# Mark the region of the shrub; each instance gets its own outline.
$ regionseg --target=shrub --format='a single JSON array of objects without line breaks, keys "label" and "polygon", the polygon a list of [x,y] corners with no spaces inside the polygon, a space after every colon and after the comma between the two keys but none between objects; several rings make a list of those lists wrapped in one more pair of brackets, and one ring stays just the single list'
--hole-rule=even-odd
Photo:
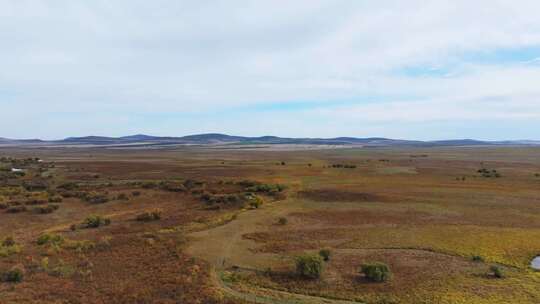
[{"label": "shrub", "polygon": [[22,185],[27,191],[44,191],[48,189],[48,185],[45,181],[39,180],[32,180],[30,181],[24,181]]},{"label": "shrub", "polygon": [[254,209],[258,209],[262,204],[262,199],[258,198],[260,197],[252,196],[249,202],[249,206]]},{"label": "shrub", "polygon": [[128,195],[124,193],[120,193],[116,198],[118,200],[129,200],[128,196],[126,196]]},{"label": "shrub", "polygon": [[90,193],[85,193],[82,199],[92,204],[100,204],[105,203],[109,201],[109,199],[106,194]]},{"label": "shrub", "polygon": [[98,215],[91,215],[85,219],[82,224],[84,228],[97,228],[101,226],[105,226],[110,224],[111,223],[110,219],[102,217]]},{"label": "shrub", "polygon": [[475,262],[484,262],[484,261],[483,257],[482,257],[478,255],[474,255],[473,257],[472,255],[472,260]]},{"label": "shrub", "polygon": [[139,191],[133,191],[132,194],[134,196],[140,196],[141,192]]},{"label": "shrub", "polygon": [[17,254],[21,252],[21,247],[20,249],[19,245],[14,245],[12,246],[0,246],[0,257],[6,257],[10,256],[14,254]]},{"label": "shrub", "polygon": [[41,246],[49,243],[50,244],[59,245],[63,243],[64,242],[64,238],[62,236],[55,234],[43,233],[45,234],[40,235],[37,240],[37,244]]},{"label": "shrub", "polygon": [[391,279],[392,274],[389,268],[386,264],[378,262],[374,262],[376,263],[364,264],[361,267],[361,273],[363,273],[367,279],[372,281],[375,282],[384,282],[390,279]]},{"label": "shrub", "polygon": [[59,206],[54,204],[49,204],[51,205],[43,206],[38,206],[33,208],[32,210],[34,213],[41,214],[48,214],[53,212],[59,209]]},{"label": "shrub", "polygon": [[67,190],[75,190],[79,188],[78,184],[73,182],[67,182],[69,183],[65,183],[58,186],[57,188]]},{"label": "shrub", "polygon": [[63,201],[63,198],[62,197],[58,195],[55,195],[48,198],[48,200],[49,203],[59,203]]},{"label": "shrub", "polygon": [[0,244],[0,257],[7,257],[14,254],[20,253],[21,249],[20,248],[12,237],[6,237]]},{"label": "shrub", "polygon": [[146,182],[142,184],[141,187],[145,189],[152,189],[157,187],[157,184],[153,182]]},{"label": "shrub", "polygon": [[149,221],[153,221],[160,220],[161,218],[162,210],[160,209],[154,209],[156,210],[148,211],[147,211],[138,215],[137,214],[136,220],[138,221],[142,221],[146,222]]},{"label": "shrub", "polygon": [[493,276],[497,278],[504,278],[504,274],[502,269],[499,266],[493,265],[490,267],[490,271]]},{"label": "shrub", "polygon": [[281,225],[286,225],[288,222],[287,218],[283,217],[280,217],[278,220],[278,224]]},{"label": "shrub", "polygon": [[43,205],[48,203],[46,202],[48,201],[44,200],[32,199],[34,200],[29,200],[24,203],[25,205],[30,206]]},{"label": "shrub", "polygon": [[11,213],[19,213],[27,211],[27,210],[26,206],[20,205],[16,206],[12,206],[7,208],[6,212]]},{"label": "shrub", "polygon": [[24,275],[24,268],[21,266],[15,266],[8,271],[1,274],[0,277],[0,281],[7,282],[17,283],[22,282]]},{"label": "shrub", "polygon": [[329,249],[323,249],[319,251],[319,255],[323,258],[323,260],[327,262],[328,261],[330,260],[331,252]]},{"label": "shrub", "polygon": [[296,259],[296,273],[300,276],[306,278],[313,279],[317,279],[321,276],[323,268],[323,262],[320,256],[307,254],[306,255],[298,256]]},{"label": "shrub", "polygon": [[4,247],[12,246],[16,245],[16,243],[14,239],[12,238],[14,237],[9,236],[7,237],[2,241],[1,246],[6,246]]},{"label": "shrub", "polygon": [[84,252],[94,248],[96,246],[94,242],[87,240],[79,240],[75,241],[73,240],[68,240],[63,244],[63,248],[72,250],[76,250],[78,252]]}]

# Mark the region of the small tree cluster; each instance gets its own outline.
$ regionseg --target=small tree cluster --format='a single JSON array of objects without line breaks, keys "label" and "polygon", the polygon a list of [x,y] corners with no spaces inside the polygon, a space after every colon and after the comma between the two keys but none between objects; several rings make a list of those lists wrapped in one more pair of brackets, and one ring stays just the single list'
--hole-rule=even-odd
[{"label": "small tree cluster", "polygon": [[16,243],[13,237],[5,237],[0,244],[0,257],[7,257],[14,254],[20,253],[21,251],[20,247]]},{"label": "small tree cluster", "polygon": [[42,206],[37,206],[32,209],[33,212],[39,214],[48,214],[53,212],[59,209],[59,205],[53,204],[48,204],[50,205]]},{"label": "small tree cluster", "polygon": [[314,279],[318,279],[322,275],[323,267],[323,261],[321,257],[317,255],[305,254],[307,255],[298,256],[296,259],[296,273],[300,276],[305,278]]},{"label": "small tree cluster", "polygon": [[325,262],[328,262],[330,260],[331,252],[329,249],[323,249],[319,251],[319,255],[322,257]]},{"label": "small tree cluster", "polygon": [[392,274],[388,265],[378,262],[374,262],[376,263],[362,264],[360,272],[364,274],[367,279],[376,282],[384,282],[392,278]]},{"label": "small tree cluster", "polygon": [[22,282],[24,275],[24,268],[21,266],[14,266],[14,267],[7,271],[2,273],[0,273],[0,282],[4,282],[17,283]]},{"label": "small tree cluster", "polygon": [[354,165],[346,164],[332,164],[331,167],[334,168],[339,168],[354,169],[358,166]]},{"label": "small tree cluster", "polygon": [[97,228],[101,226],[105,226],[110,224],[111,220],[98,215],[92,215],[88,217],[83,221],[82,226],[84,228]]},{"label": "small tree cluster", "polygon": [[496,278],[504,278],[504,273],[502,269],[499,266],[493,265],[490,267],[490,271],[491,275],[495,277]]},{"label": "small tree cluster", "polygon": [[153,209],[155,210],[147,211],[145,212],[138,215],[137,214],[136,220],[145,222],[152,221],[160,220],[161,218],[162,210],[160,209]]},{"label": "small tree cluster", "polygon": [[482,168],[477,171],[477,172],[481,174],[481,176],[486,178],[490,178],[492,177],[497,178],[501,177],[501,174],[497,172],[498,171],[494,169],[490,170],[489,170],[485,168]]}]

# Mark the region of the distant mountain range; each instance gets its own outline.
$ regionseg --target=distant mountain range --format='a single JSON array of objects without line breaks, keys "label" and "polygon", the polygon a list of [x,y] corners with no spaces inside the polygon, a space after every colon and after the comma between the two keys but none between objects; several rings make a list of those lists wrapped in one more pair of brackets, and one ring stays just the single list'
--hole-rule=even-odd
[{"label": "distant mountain range", "polygon": [[272,136],[250,137],[225,135],[227,134],[209,133],[207,134],[202,134],[179,137],[163,137],[140,134],[120,137],[89,136],[81,137],[69,137],[62,140],[18,139],[12,139],[0,138],[0,146],[100,146],[104,147],[127,146],[131,147],[185,145],[273,145],[280,144],[303,145],[327,145],[350,146],[380,147],[393,146],[435,147],[444,146],[540,146],[540,141],[525,140],[519,141],[483,141],[468,139],[429,141],[401,140],[375,137],[367,138],[344,137],[330,138],[288,138]]}]

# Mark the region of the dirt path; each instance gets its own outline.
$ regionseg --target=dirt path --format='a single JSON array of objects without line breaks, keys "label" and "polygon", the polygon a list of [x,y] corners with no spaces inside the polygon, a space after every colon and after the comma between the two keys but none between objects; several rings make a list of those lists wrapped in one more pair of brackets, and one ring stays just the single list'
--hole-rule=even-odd
[{"label": "dirt path", "polygon": [[191,233],[189,236],[192,240],[186,251],[188,254],[202,258],[211,263],[215,270],[212,275],[212,279],[215,285],[219,287],[223,293],[230,297],[253,303],[272,304],[300,304],[304,303],[325,304],[356,304],[360,302],[338,300],[281,291],[258,287],[252,287],[252,293],[239,292],[230,287],[221,278],[222,271],[228,267],[235,266],[249,268],[263,269],[282,259],[279,255],[259,253],[255,255],[250,250],[258,246],[255,242],[242,238],[244,234],[255,231],[264,226],[268,227],[276,222],[277,218],[301,209],[302,202],[294,200],[285,200],[277,202],[266,204],[261,208],[244,212],[238,215],[237,219],[222,226],[202,231]]},{"label": "dirt path", "polygon": [[252,287],[252,293],[245,293],[233,289],[222,280],[219,272],[214,272],[212,278],[217,286],[228,296],[233,298],[240,299],[247,302],[265,304],[363,304],[360,302],[331,299],[320,297],[275,290],[266,288]]},{"label": "dirt path", "polygon": [[272,265],[271,263],[281,259],[279,255],[258,253],[257,255],[253,254],[249,249],[253,249],[258,245],[253,241],[243,238],[242,235],[255,231],[264,226],[268,227],[277,221],[277,217],[284,216],[300,208],[300,203],[293,200],[286,200],[277,202],[266,204],[261,208],[244,212],[239,214],[236,219],[224,225],[214,228],[202,231],[192,233],[188,236],[193,239],[187,249],[188,254],[202,258],[211,263],[215,268],[219,270],[234,266],[263,269]]}]

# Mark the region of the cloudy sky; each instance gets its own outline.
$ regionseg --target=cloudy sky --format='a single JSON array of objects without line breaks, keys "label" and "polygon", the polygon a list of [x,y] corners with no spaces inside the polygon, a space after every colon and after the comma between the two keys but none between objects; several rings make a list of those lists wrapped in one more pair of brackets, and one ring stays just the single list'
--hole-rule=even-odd
[{"label": "cloudy sky", "polygon": [[475,138],[480,139],[540,139],[540,0],[371,1],[353,0],[165,1],[0,0],[0,137],[57,139],[69,136],[98,135],[120,136],[139,133],[178,136],[196,133],[216,132],[240,135],[268,135],[308,137],[354,136],[358,137],[379,136],[409,139]]}]

